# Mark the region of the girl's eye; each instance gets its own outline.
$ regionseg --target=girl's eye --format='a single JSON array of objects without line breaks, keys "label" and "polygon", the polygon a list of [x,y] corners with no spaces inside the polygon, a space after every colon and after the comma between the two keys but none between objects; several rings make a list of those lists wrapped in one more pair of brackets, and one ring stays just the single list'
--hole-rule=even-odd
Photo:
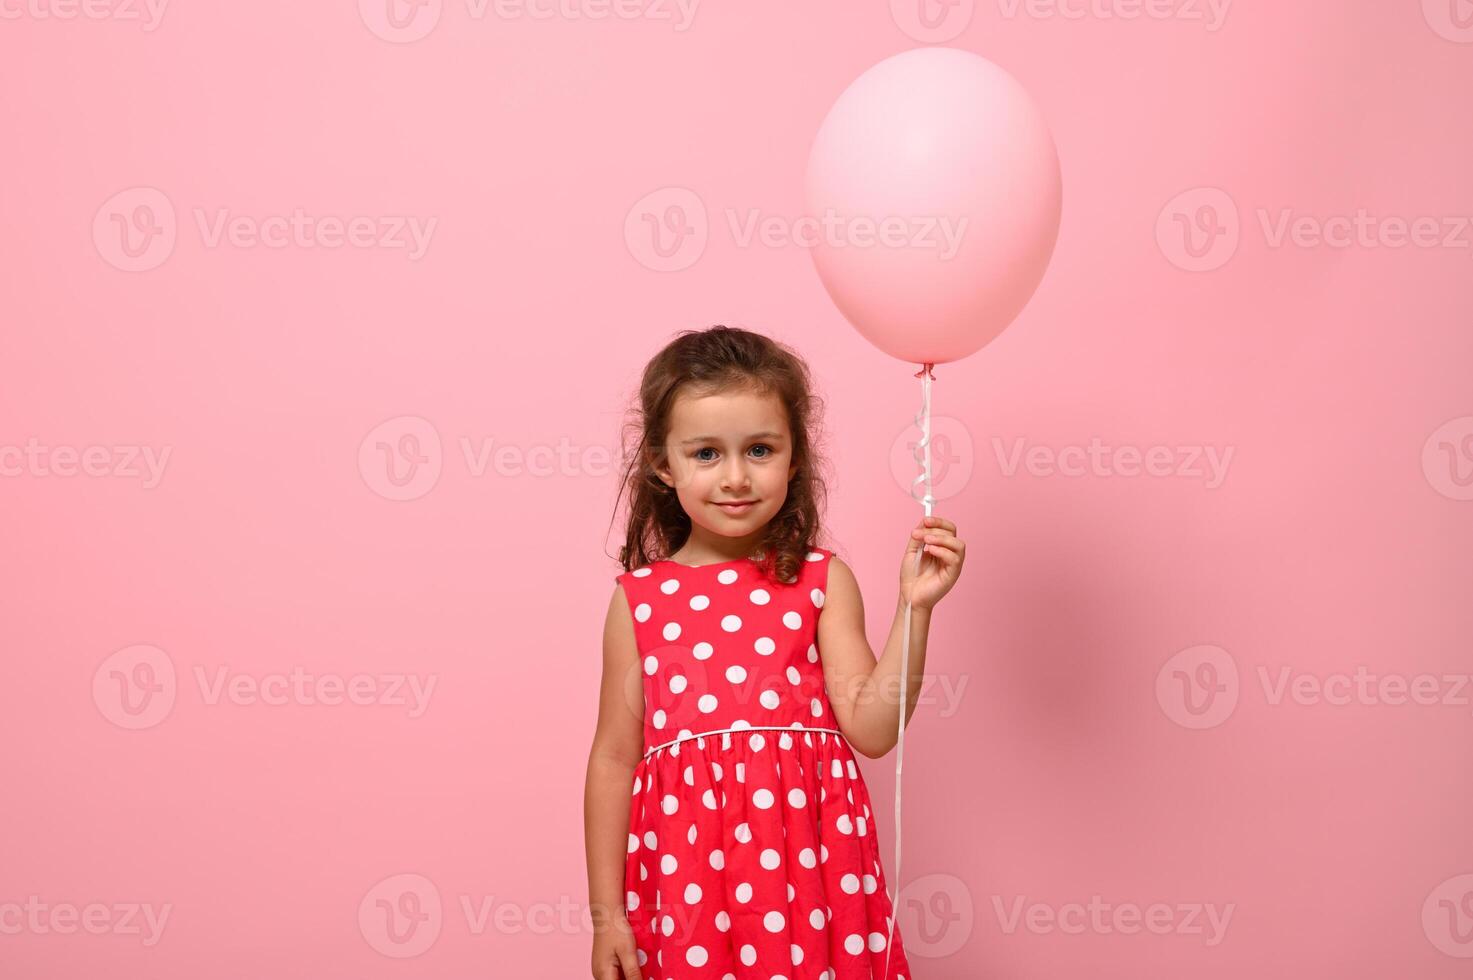
[{"label": "girl's eye", "polygon": [[[710,451],[715,452],[711,447],[703,447],[694,454],[697,459],[701,461],[709,461],[709,457],[704,457],[700,454]],[[758,444],[752,448],[766,450],[765,454],[758,458],[765,458],[773,452],[770,446],[763,444]]]}]

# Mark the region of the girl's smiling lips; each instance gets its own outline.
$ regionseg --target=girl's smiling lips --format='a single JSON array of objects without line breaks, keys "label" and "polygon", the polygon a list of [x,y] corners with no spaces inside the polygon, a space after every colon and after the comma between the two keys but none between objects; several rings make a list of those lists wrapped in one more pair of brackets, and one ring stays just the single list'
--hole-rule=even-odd
[{"label": "girl's smiling lips", "polygon": [[755,505],[756,501],[751,501],[726,503],[724,502],[717,502],[717,506],[720,507],[729,514],[738,515],[744,513],[753,506]]}]

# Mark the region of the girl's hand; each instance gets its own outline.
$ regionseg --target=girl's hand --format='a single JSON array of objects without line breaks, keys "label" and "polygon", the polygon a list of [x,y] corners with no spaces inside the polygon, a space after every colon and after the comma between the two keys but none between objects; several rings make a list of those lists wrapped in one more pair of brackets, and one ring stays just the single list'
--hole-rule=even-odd
[{"label": "girl's hand", "polygon": [[607,927],[597,930],[594,939],[592,959],[592,975],[595,980],[644,980],[638,964],[636,945],[631,926],[623,914],[611,916]]},{"label": "girl's hand", "polygon": [[[916,609],[931,609],[955,585],[964,563],[965,543],[955,535],[956,527],[953,522],[935,515],[924,518],[912,532],[902,563],[900,578],[901,595]],[[922,553],[919,572],[916,571],[916,554]]]}]

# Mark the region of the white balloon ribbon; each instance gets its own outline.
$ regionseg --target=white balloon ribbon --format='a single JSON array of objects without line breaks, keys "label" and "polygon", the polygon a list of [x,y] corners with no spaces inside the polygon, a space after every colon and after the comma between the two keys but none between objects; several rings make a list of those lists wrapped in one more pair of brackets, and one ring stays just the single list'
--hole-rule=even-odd
[{"label": "white balloon ribbon", "polygon": [[[894,835],[895,839],[894,883],[884,980],[890,979],[889,965],[899,908],[902,843],[902,780],[904,745],[905,717],[908,705],[908,667],[911,631],[911,602],[906,599],[902,646],[901,681],[896,754]],[[922,433],[913,453],[922,472],[912,482],[910,496],[922,503],[925,517],[931,516],[935,500],[931,494],[930,413],[931,389],[934,363],[925,363],[915,376],[922,380],[922,409],[914,418]],[[915,558],[915,572],[918,577],[925,551],[925,543],[923,538]],[[917,499],[915,495],[915,484],[923,484],[924,495]]]}]

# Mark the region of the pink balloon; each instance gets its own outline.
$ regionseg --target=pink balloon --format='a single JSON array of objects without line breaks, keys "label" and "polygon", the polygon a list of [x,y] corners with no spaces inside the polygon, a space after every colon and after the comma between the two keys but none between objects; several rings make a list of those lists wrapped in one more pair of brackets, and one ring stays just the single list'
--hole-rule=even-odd
[{"label": "pink balloon", "polygon": [[975,53],[929,46],[890,57],[863,73],[840,95],[819,129],[810,154],[806,191],[809,216],[820,222],[819,239],[810,250],[822,282],[841,312],[863,336],[890,355],[917,364],[953,361],[978,351],[1011,323],[1033,295],[1052,255],[1060,221],[1062,188],[1057,152],[1045,121],[1031,97],[1011,75]]}]

